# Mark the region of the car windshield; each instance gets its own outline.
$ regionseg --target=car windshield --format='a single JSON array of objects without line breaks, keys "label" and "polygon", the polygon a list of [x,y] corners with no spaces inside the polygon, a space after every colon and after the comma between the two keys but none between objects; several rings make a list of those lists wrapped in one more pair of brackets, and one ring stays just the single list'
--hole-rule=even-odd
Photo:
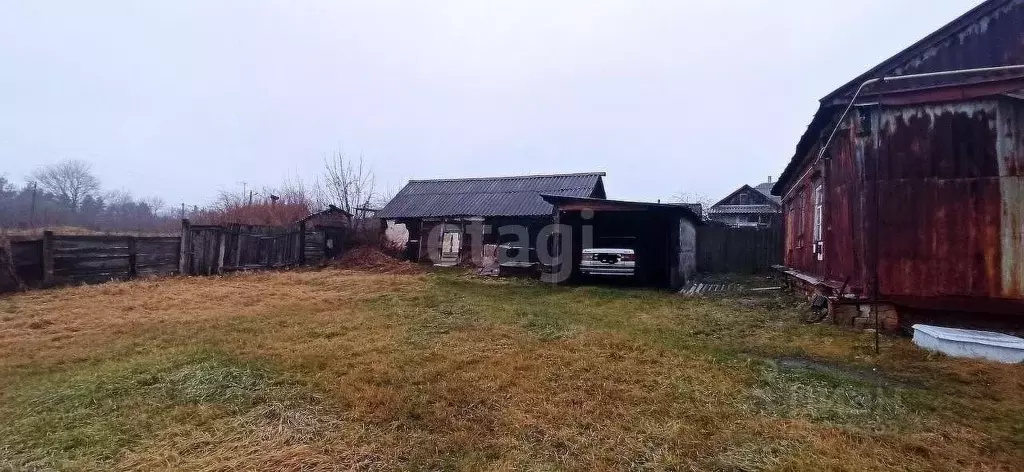
[{"label": "car windshield", "polygon": [[635,237],[622,236],[624,237],[600,237],[596,238],[596,243],[595,247],[602,248],[619,248],[630,249],[634,248],[636,241]]}]

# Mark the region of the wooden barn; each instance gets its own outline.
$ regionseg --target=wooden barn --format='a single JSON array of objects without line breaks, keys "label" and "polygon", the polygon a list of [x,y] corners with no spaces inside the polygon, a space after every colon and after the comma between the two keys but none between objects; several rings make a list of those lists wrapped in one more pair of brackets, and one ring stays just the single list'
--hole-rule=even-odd
[{"label": "wooden barn", "polygon": [[335,258],[343,252],[352,224],[352,214],[333,205],[329,205],[327,209],[309,214],[296,222],[306,233],[304,244],[304,250],[308,259],[312,260],[319,260]]}]

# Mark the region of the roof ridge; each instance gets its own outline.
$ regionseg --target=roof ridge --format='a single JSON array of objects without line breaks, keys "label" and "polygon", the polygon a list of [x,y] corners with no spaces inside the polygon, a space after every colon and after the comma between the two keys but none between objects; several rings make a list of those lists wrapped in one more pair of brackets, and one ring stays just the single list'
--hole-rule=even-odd
[{"label": "roof ridge", "polygon": [[991,14],[997,10],[1008,6],[1019,0],[986,0],[967,11],[894,54],[871,67],[848,82],[844,83],[821,98],[819,102],[823,103],[840,95],[869,78],[875,77],[886,70],[896,68],[913,58],[914,54],[920,54],[929,47],[957,34],[969,27],[985,16]]},{"label": "roof ridge", "polygon": [[[522,193],[530,193],[556,191],[586,190],[593,187],[588,186],[572,186],[568,187],[562,187],[550,190],[526,189],[514,189],[492,190],[484,190],[462,191],[454,193],[441,192],[444,194],[460,195],[477,194],[499,194]],[[430,194],[433,192],[426,192],[426,194]]]},{"label": "roof ridge", "polygon": [[505,180],[531,178],[571,177],[574,176],[595,176],[602,177],[607,175],[602,171],[600,172],[584,172],[574,173],[552,174],[537,174],[483,177],[455,178],[425,179],[410,179],[409,182],[433,182],[456,181],[492,180]]}]

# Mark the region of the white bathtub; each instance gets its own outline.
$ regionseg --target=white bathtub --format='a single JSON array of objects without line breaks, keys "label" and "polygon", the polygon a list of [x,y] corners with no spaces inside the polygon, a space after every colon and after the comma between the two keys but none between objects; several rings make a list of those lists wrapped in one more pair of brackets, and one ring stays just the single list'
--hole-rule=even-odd
[{"label": "white bathtub", "polygon": [[942,327],[920,324],[912,325],[914,331],[913,342],[924,349],[940,352],[951,356],[986,359],[1006,363],[1019,363],[1024,362],[1024,339],[1002,333]]}]

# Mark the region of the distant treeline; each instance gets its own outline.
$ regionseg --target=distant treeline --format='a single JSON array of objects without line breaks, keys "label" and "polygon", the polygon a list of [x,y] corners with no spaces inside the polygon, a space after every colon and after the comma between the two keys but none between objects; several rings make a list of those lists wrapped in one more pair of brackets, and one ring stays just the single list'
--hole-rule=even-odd
[{"label": "distant treeline", "polygon": [[219,224],[236,223],[256,225],[288,225],[313,212],[335,205],[360,219],[373,214],[366,209],[380,206],[387,202],[387,196],[377,192],[372,168],[361,159],[351,161],[339,152],[325,160],[323,171],[308,188],[300,179],[286,179],[277,187],[250,188],[238,193],[220,192],[215,201],[205,206],[169,206],[159,197],[139,198],[126,191],[104,191],[98,178],[93,174],[89,163],[78,160],[69,160],[37,169],[19,185],[0,174],[0,230],[24,230],[63,227],[74,227],[89,231],[108,232],[172,233],[179,230],[182,217],[200,224]]},{"label": "distant treeline", "polygon": [[125,191],[103,191],[98,180],[91,172],[89,165],[81,161],[66,161],[36,170],[24,184],[18,186],[4,176],[0,176],[0,228],[19,229],[66,226],[72,226],[98,231],[127,231],[154,232],[173,231],[179,224],[176,216],[165,212],[165,203],[158,197],[138,198]]}]

